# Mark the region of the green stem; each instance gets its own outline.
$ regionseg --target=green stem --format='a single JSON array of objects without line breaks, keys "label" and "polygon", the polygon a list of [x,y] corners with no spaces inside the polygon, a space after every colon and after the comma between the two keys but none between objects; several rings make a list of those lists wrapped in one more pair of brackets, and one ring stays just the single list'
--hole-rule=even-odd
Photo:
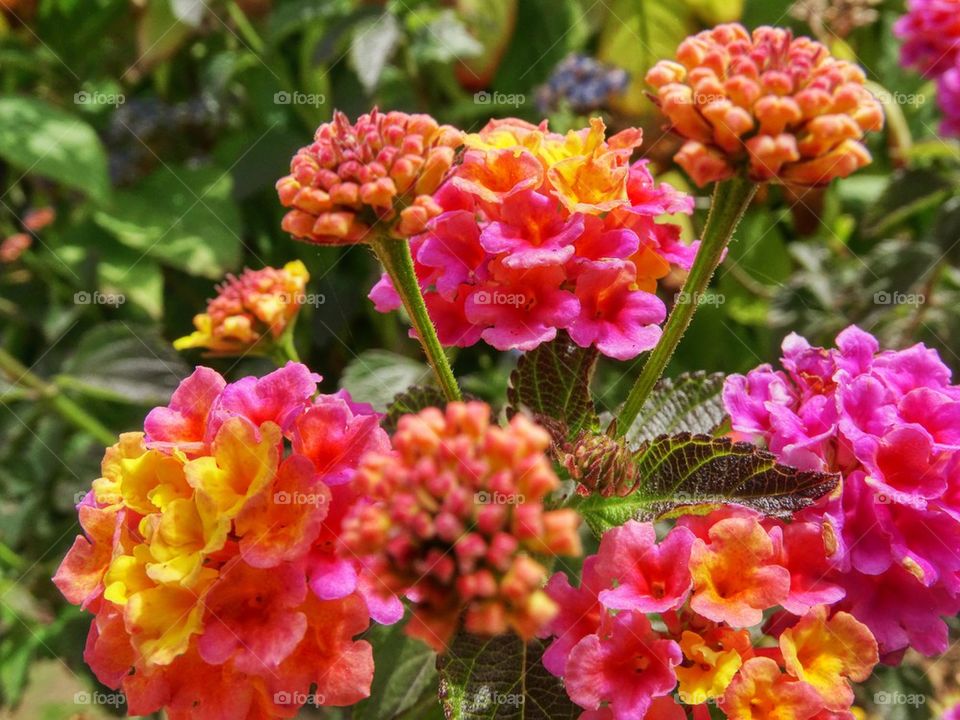
[{"label": "green stem", "polygon": [[716,184],[700,248],[682,289],[681,293],[670,314],[661,338],[650,354],[615,423],[616,434],[622,437],[633,423],[654,386],[661,376],[687,328],[737,226],[756,192],[758,185],[741,176]]},{"label": "green stem", "polygon": [[49,400],[52,407],[66,420],[79,429],[85,431],[105,445],[113,445],[116,441],[116,434],[111,431],[98,420],[68,397],[55,385],[47,382],[36,375],[6,351],[0,348],[0,371],[7,375],[14,384],[36,391],[43,397]]},{"label": "green stem", "polygon": [[279,367],[284,366],[288,361],[297,363],[301,362],[300,358],[295,346],[294,339],[294,325],[295,321],[292,321],[276,341],[271,349],[270,356]]},{"label": "green stem", "polygon": [[415,329],[426,356],[437,377],[442,390],[449,401],[460,400],[462,396],[448,360],[439,341],[433,324],[428,314],[416,275],[408,242],[402,239],[395,239],[381,234],[370,241],[371,246],[388,275],[401,299]]}]

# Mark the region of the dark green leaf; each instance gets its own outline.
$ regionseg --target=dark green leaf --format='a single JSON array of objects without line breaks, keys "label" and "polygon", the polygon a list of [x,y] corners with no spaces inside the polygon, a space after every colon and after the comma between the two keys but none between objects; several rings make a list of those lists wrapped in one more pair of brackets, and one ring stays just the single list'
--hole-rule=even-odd
[{"label": "dark green leaf", "polygon": [[370,697],[354,707],[352,716],[354,720],[394,720],[419,704],[425,695],[429,695],[433,705],[438,705],[435,688],[437,684],[436,653],[424,643],[406,636],[402,623],[388,627],[375,625],[367,638],[374,647],[375,672]]},{"label": "dark green leaf", "polygon": [[917,213],[936,207],[950,192],[950,184],[948,180],[934,171],[923,169],[903,171],[894,175],[879,201],[866,214],[863,221],[863,232],[869,237],[881,237]]},{"label": "dark green leaf", "polygon": [[702,434],[712,434],[722,425],[726,415],[721,396],[725,376],[721,373],[708,374],[702,371],[685,373],[675,379],[665,378],[658,383],[640,411],[635,421],[625,434],[630,447],[636,447],[642,442],[651,440],[660,435],[687,432]]},{"label": "dark green leaf", "polygon": [[395,431],[399,419],[402,415],[416,413],[428,407],[436,407],[443,408],[447,403],[446,399],[441,390],[435,387],[425,386],[415,386],[397,394],[387,410],[386,415],[382,422],[384,429],[391,434]]},{"label": "dark green leaf", "polygon": [[943,205],[938,215],[933,230],[933,239],[952,262],[960,265],[960,197],[955,197]]},{"label": "dark green leaf", "polygon": [[441,657],[438,664],[440,673],[440,696],[448,720],[560,720],[577,718],[582,711],[569,700],[561,680],[547,672],[541,661],[545,643],[535,639],[526,645],[514,634],[487,638],[461,633],[455,638],[447,653]]},{"label": "dark green leaf", "polygon": [[96,220],[104,228],[115,235],[119,241],[135,250],[192,274],[219,280],[227,270],[236,269],[241,257],[240,220],[239,211],[231,196],[232,183],[230,174],[214,167],[192,168],[176,168],[165,166],[148,177],[134,188],[116,194],[112,208],[97,213]]},{"label": "dark green leaf", "polygon": [[362,353],[349,363],[342,374],[340,386],[349,391],[355,401],[371,403],[378,411],[384,411],[390,406],[397,394],[429,381],[433,377],[430,368],[423,363],[405,356],[384,350],[370,350]]},{"label": "dark green leaf", "polygon": [[102,145],[94,130],[82,120],[43,101],[17,96],[0,96],[0,156],[25,173],[46,177],[83,192],[98,201],[105,202],[110,192],[106,156]]},{"label": "dark green leaf", "polygon": [[775,456],[751,444],[703,435],[681,434],[659,437],[643,446],[637,453],[638,485],[634,491],[624,496],[604,497],[598,494],[574,499],[571,505],[577,509],[595,532],[600,534],[631,519],[653,519],[685,513],[705,512],[727,503],[741,504],[774,516],[787,516],[811,504],[837,487],[839,475],[801,470],[777,463]]},{"label": "dark green leaf", "polygon": [[560,333],[556,339],[522,355],[511,377],[508,392],[508,412],[513,413],[523,410],[530,412],[535,419],[546,419],[564,426],[568,438],[573,438],[582,431],[598,430],[599,420],[590,392],[590,385],[596,366],[598,354],[595,348],[581,348],[574,344],[566,333]]}]

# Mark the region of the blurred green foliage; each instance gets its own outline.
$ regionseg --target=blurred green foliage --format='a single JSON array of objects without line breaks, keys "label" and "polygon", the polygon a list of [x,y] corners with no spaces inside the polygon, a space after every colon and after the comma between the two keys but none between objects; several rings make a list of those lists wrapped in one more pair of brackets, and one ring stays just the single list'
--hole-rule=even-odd
[{"label": "blurred green foliage", "polygon": [[[83,420],[62,411],[55,399],[63,396],[112,433],[139,428],[147,408],[163,402],[192,365],[204,361],[232,377],[269,370],[264,359],[212,360],[172,352],[168,341],[185,333],[224,273],[301,258],[312,272],[311,290],[325,302],[304,309],[296,337],[303,357],[333,391],[341,378],[359,397],[381,405],[424,373],[421,358],[400,317],[378,315],[364,296],[379,272],[366,250],[317,248],[295,243],[279,230],[282,213],[273,188],[293,153],[337,107],[353,116],[373,106],[427,112],[469,130],[505,114],[539,121],[534,97],[555,64],[571,52],[585,53],[630,71],[631,86],[603,110],[611,128],[639,125],[647,129],[646,153],[670,180],[693,191],[669,163],[674,146],[644,91],[643,73],[691,31],[742,16],[744,24],[777,23],[810,33],[786,0],[433,0],[2,0],[0,27],[0,238],[27,232],[31,245],[20,254],[0,252],[0,350],[7,359],[0,374],[0,708],[17,706],[37,660],[59,658],[87,684],[81,653],[87,620],[63,601],[48,580],[77,530],[73,505],[97,473],[103,443]],[[937,137],[933,88],[899,66],[891,26],[903,3],[881,2],[876,20],[839,38],[829,26],[817,30],[836,52],[858,60],[887,101],[889,129],[871,140],[875,164],[855,177],[801,197],[771,187],[756,200],[714,282],[713,303],[702,306],[670,370],[741,371],[776,358],[779,341],[792,330],[823,344],[850,322],[858,322],[894,347],[922,341],[938,348],[948,364],[960,369],[960,212],[960,148]],[[458,353],[455,366],[468,393],[502,403],[514,357],[479,346]],[[640,364],[603,362],[596,383],[603,410],[617,407]],[[428,717],[420,698],[391,698],[392,717]],[[550,118],[559,131],[585,122],[563,105]],[[51,208],[54,222],[32,230],[32,212]],[[687,234],[702,226],[707,199],[698,191],[698,212]],[[45,718],[69,717],[69,710],[45,709]],[[405,657],[410,650],[385,646],[382,652]],[[403,683],[377,679],[397,692]],[[368,702],[357,717],[373,717]]]}]

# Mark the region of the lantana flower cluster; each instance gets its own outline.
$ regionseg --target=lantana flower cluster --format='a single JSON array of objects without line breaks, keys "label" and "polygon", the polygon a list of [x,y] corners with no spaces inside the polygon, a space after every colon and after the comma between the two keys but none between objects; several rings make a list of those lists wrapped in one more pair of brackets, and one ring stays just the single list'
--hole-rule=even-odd
[{"label": "lantana flower cluster", "polygon": [[351,483],[361,453],[388,448],[388,436],[379,426],[379,416],[343,395],[315,395],[318,377],[302,365],[292,363],[260,379],[249,377],[229,384],[215,371],[201,367],[181,383],[168,406],[151,410],[141,432],[124,433],[104,454],[102,474],[78,506],[82,531],[53,579],[68,600],[95,614],[83,657],[103,684],[124,691],[130,715],[148,715],[164,708],[171,720],[293,718],[302,704],[349,705],[368,695],[373,672],[372,646],[355,637],[367,629],[371,617],[387,623],[398,620],[403,610],[340,546],[340,520],[356,499]]},{"label": "lantana flower cluster", "polygon": [[960,612],[960,455],[960,387],[951,384],[951,373],[934,350],[919,344],[904,350],[880,352],[876,338],[853,325],[838,335],[835,348],[814,347],[794,333],[783,341],[782,371],[763,364],[746,375],[729,377],[723,395],[735,429],[743,438],[763,442],[786,465],[842,473],[842,492],[803,512],[806,519],[822,523],[824,534],[831,539],[829,580],[843,588],[845,595],[836,607],[848,611],[872,629],[883,653],[893,659],[908,646],[930,656],[947,650],[947,627],[940,617]]},{"label": "lantana flower cluster", "polygon": [[343,540],[352,553],[363,557],[368,569],[394,593],[410,598],[414,614],[404,630],[442,652],[462,621],[468,633],[494,635],[512,631],[530,640],[557,612],[557,607],[542,589],[548,575],[543,558],[580,555],[579,516],[573,509],[544,510],[544,497],[560,485],[545,452],[551,443],[547,432],[519,414],[504,428],[492,422],[490,407],[481,402],[455,403],[401,417],[389,451],[370,452],[363,458],[352,487],[367,499],[353,507],[344,521]]},{"label": "lantana flower cluster", "polygon": [[894,24],[894,34],[904,41],[901,51],[901,63],[906,66],[915,67],[925,78],[937,80],[937,99],[944,116],[940,126],[941,134],[960,138],[960,0],[907,0],[908,12]]},{"label": "lantana flower cluster", "polygon": [[351,124],[347,116],[337,110],[332,122],[322,124],[317,130],[312,144],[300,149],[291,161],[290,174],[279,180],[276,186],[282,206],[289,208],[281,227],[296,238],[319,244],[351,244],[365,241],[376,226],[382,226],[376,231],[402,238],[422,231],[429,219],[441,211],[432,197],[454,162],[456,149],[461,143],[462,133],[451,126],[438,124],[430,115],[395,112],[382,113],[375,109]]},{"label": "lantana flower cluster", "polygon": [[[623,361],[651,348],[658,340],[666,306],[654,295],[658,280],[666,276],[673,265],[689,269],[698,246],[681,242],[679,226],[655,221],[660,214],[692,213],[692,199],[664,183],[656,184],[644,160],[631,163],[631,156],[641,142],[640,130],[626,130],[606,139],[603,121],[594,117],[589,127],[562,135],[516,119],[493,120],[477,134],[465,136],[465,155],[433,198],[443,211],[411,242],[417,275],[442,344],[466,348],[482,339],[499,350],[530,350],[566,331],[580,347],[596,346],[603,354]],[[386,274],[369,294],[378,310],[386,312],[400,307],[400,299]]]},{"label": "lantana flower cluster", "polygon": [[821,186],[838,177],[846,177],[872,160],[863,140],[865,134],[883,127],[884,115],[879,101],[866,89],[864,72],[855,64],[833,58],[825,46],[806,37],[794,38],[789,30],[764,26],[751,33],[739,24],[724,24],[685,39],[677,49],[677,61],[661,60],[648,72],[647,81],[657,89],[658,104],[676,132],[687,140],[674,158],[699,186],[731,177],[743,168],[754,181],[775,181],[802,186]]},{"label": "lantana flower cluster", "polygon": [[542,658],[547,670],[563,678],[570,698],[585,710],[580,720],[683,720],[692,705],[695,717],[709,717],[707,708],[715,703],[730,720],[776,717],[798,720],[852,719],[853,683],[867,679],[878,659],[877,644],[867,627],[850,614],[830,608],[842,590],[819,579],[827,557],[818,524],[802,522],[785,524],[742,507],[730,506],[707,515],[682,517],[659,542],[653,524],[631,521],[604,534],[597,554],[585,560],[580,587],[571,586],[565,573],[553,575],[546,590],[562,609],[549,628],[554,638]]},{"label": "lantana flower cluster", "polygon": [[304,264],[299,260],[286,263],[282,268],[265,267],[259,270],[246,269],[239,277],[231,275],[217,288],[217,295],[208,303],[206,312],[195,315],[193,322],[196,329],[192,334],[176,339],[173,344],[176,349],[202,348],[216,355],[240,355],[252,350],[266,352],[292,325],[306,297],[305,290],[310,276]]}]

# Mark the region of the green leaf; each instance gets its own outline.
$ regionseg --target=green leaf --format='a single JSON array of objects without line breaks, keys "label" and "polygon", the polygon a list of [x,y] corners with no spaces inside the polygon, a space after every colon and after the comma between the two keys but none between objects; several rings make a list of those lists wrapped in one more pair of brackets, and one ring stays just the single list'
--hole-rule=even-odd
[{"label": "green leaf", "polygon": [[650,396],[644,404],[634,422],[625,434],[629,447],[636,448],[642,442],[652,440],[658,436],[683,432],[712,435],[723,424],[726,414],[722,399],[724,377],[722,373],[708,374],[702,371],[685,373],[674,379],[665,378],[658,382]]},{"label": "green leaf", "polygon": [[561,332],[556,339],[522,355],[510,378],[508,391],[509,413],[526,410],[539,420],[547,420],[549,424],[559,423],[567,438],[573,438],[583,431],[596,431],[599,427],[599,420],[590,391],[590,384],[596,367],[598,352],[594,347],[581,348],[572,342],[566,333]]},{"label": "green leaf", "polygon": [[[417,59],[422,62],[450,63],[478,56],[485,49],[468,31],[463,22],[452,9],[447,8],[442,10],[433,18],[423,25],[422,32],[418,33],[418,38],[413,51]],[[418,15],[414,17],[415,21],[419,19]]]},{"label": "green leaf", "polygon": [[366,20],[357,24],[352,38],[349,55],[351,64],[367,94],[374,92],[384,68],[397,47],[401,37],[400,27],[394,15],[386,12],[377,18]]},{"label": "green leaf", "polygon": [[417,413],[426,408],[431,407],[445,408],[447,401],[440,388],[426,386],[415,386],[397,394],[387,409],[386,416],[383,420],[382,426],[391,435],[395,430],[399,419],[402,415]]},{"label": "green leaf", "polygon": [[934,240],[951,261],[955,264],[960,264],[960,197],[954,197],[944,204],[937,215],[932,234]]},{"label": "green leaf", "polygon": [[96,221],[122,243],[133,249],[191,274],[217,279],[240,263],[242,246],[239,210],[231,197],[232,181],[229,174],[213,167],[191,168],[168,167],[157,170],[132,189],[116,193],[112,208],[96,212]]},{"label": "green leaf", "polygon": [[637,489],[624,496],[604,497],[598,494],[573,499],[570,504],[578,510],[595,533],[600,534],[631,519],[654,519],[688,513],[703,513],[727,503],[745,505],[771,516],[788,516],[798,510],[809,506],[838,486],[839,475],[800,470],[778,463],[774,455],[751,444],[689,433],[659,437],[643,446],[635,455],[639,478]]},{"label": "green leaf", "polygon": [[582,711],[570,701],[560,679],[552,675],[542,666],[541,658],[546,645],[538,639],[526,644],[514,634],[496,636],[489,638],[460,633],[455,638],[447,653],[441,656],[438,665],[440,673],[440,696],[448,720],[560,720],[577,718]]},{"label": "green leaf", "polygon": [[[0,156],[25,174],[47,177],[71,188],[79,190],[98,202],[106,202],[110,192],[106,155],[96,132],[85,122],[43,101],[10,95],[0,97]],[[12,174],[9,180],[14,180],[17,176]]]},{"label": "green leaf", "polygon": [[429,381],[432,377],[432,372],[428,366],[421,362],[389,351],[376,349],[365,351],[348,364],[343,372],[340,384],[341,388],[348,390],[355,401],[371,403],[379,412],[385,411],[392,403],[397,394]]},{"label": "green leaf", "polygon": [[166,404],[182,378],[189,374],[189,368],[167,342],[153,330],[135,327],[120,321],[100,325],[87,332],[80,340],[73,355],[64,364],[62,374],[57,379],[60,385],[106,400],[145,406]]},{"label": "green leaf", "polygon": [[428,693],[434,704],[438,705],[435,689],[437,682],[437,654],[427,645],[406,635],[402,622],[389,627],[375,626],[367,636],[374,648],[375,672],[370,697],[355,706],[352,714],[353,720],[393,720],[402,716],[418,704]]},{"label": "green leaf", "polygon": [[863,220],[863,231],[866,236],[875,238],[883,236],[913,216],[938,205],[950,194],[951,188],[948,180],[932,170],[917,169],[904,171],[894,175],[880,199],[866,214]]}]

